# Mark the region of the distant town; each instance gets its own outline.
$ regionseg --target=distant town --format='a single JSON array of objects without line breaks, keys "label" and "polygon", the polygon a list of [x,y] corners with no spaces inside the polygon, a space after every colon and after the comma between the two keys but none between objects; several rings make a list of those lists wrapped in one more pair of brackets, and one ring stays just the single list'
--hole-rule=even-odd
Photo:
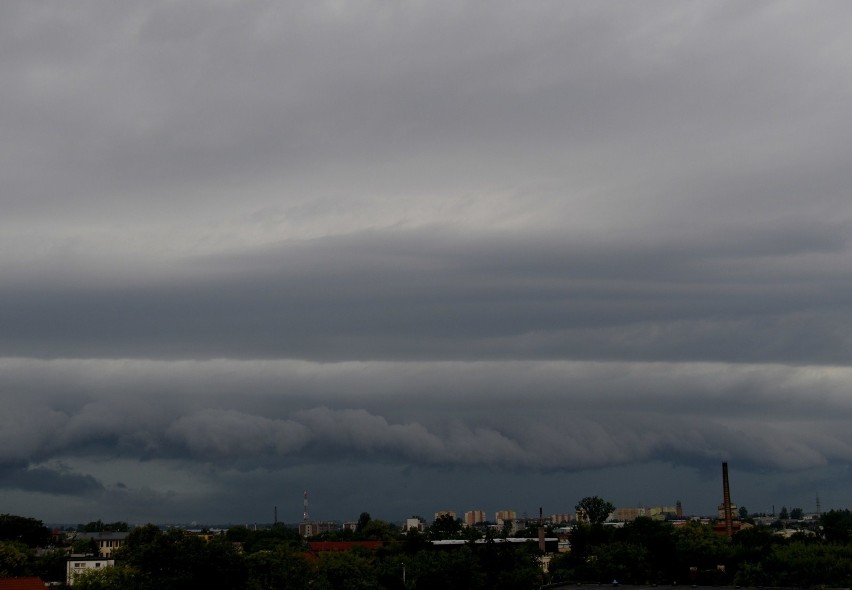
[{"label": "distant town", "polygon": [[0,514],[0,589],[31,590],[48,586],[74,587],[83,590],[139,590],[192,587],[253,590],[263,588],[437,588],[553,588],[600,583],[644,585],[667,584],[810,587],[821,585],[848,587],[852,581],[852,513],[848,509],[814,513],[783,506],[778,514],[751,513],[731,502],[726,467],[723,463],[722,501],[715,516],[686,516],[679,500],[670,506],[617,507],[597,495],[581,498],[571,513],[523,516],[508,508],[490,515],[480,510],[435,512],[430,519],[415,515],[398,524],[375,519],[365,511],[349,522],[311,520],[306,495],[302,522],[243,525],[133,525],[119,521],[48,527],[32,517]]}]

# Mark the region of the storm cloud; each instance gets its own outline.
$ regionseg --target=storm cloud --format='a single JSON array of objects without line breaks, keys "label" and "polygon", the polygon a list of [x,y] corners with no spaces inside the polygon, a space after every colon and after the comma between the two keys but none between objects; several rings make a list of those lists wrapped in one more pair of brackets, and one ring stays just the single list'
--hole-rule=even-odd
[{"label": "storm cloud", "polygon": [[9,2],[0,7],[0,178],[0,492],[9,510],[60,522],[96,520],[269,520],[270,506],[288,504],[297,520],[303,489],[311,488],[318,517],[352,518],[363,510],[394,520],[446,508],[570,511],[578,498],[596,493],[621,504],[670,504],[678,498],[695,513],[711,513],[718,501],[718,462],[731,463],[736,503],[763,510],[772,504],[840,506],[848,495],[851,437],[852,283],[850,173],[850,7],[840,2],[805,4],[663,1],[621,6],[589,2],[350,2],[153,2],[123,6],[91,0],[74,4]]}]

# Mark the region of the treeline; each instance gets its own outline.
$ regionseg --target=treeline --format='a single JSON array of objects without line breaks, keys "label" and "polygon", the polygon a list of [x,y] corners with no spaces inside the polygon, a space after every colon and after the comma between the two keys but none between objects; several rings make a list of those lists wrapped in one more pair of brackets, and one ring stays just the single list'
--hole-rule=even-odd
[{"label": "treeline", "polygon": [[[401,532],[395,525],[363,515],[355,531],[322,534],[317,540],[382,541],[367,548],[354,546],[346,551],[314,551],[295,529],[279,525],[261,531],[236,526],[224,534],[203,536],[178,529],[163,530],[151,524],[130,530],[126,545],[114,551],[115,567],[93,570],[76,578],[75,587],[84,590],[165,590],[198,586],[213,590],[269,590],[282,588],[322,590],[381,589],[534,589],[546,583],[603,583],[681,585],[819,587],[852,587],[852,512],[845,510],[824,513],[815,529],[784,539],[766,527],[746,528],[730,539],[695,521],[677,528],[670,523],[641,518],[616,529],[597,522],[576,527],[571,536],[572,551],[554,556],[545,574],[536,543],[508,544],[493,538],[494,530],[463,527],[456,519],[440,518],[424,531]],[[72,547],[63,545],[37,520],[5,514],[0,516],[0,577],[36,575],[47,581],[64,581],[67,556]],[[457,538],[462,544],[443,548],[431,545],[430,539]],[[124,528],[123,523],[90,523],[92,529]]]},{"label": "treeline", "polygon": [[803,531],[787,539],[774,534],[774,529],[766,527],[745,528],[730,539],[717,533],[709,526],[694,521],[678,528],[666,522],[640,518],[620,528],[585,526],[577,528],[572,535],[572,551],[555,558],[550,565],[551,580],[555,582],[610,583],[614,580],[627,584],[692,584],[703,585],[815,587],[819,586],[852,587],[852,512],[844,510],[825,513],[814,531]]},{"label": "treeline", "polygon": [[48,581],[64,581],[65,576],[67,553],[63,547],[52,547],[51,532],[40,520],[8,514],[0,514],[0,578],[36,576]]},{"label": "treeline", "polygon": [[415,532],[401,534],[389,523],[373,520],[353,537],[374,536],[379,530],[385,533],[384,543],[377,550],[355,546],[347,550],[312,553],[308,543],[299,537],[297,531],[280,525],[267,530],[254,530],[238,527],[206,540],[197,535],[178,529],[164,531],[153,525],[132,529],[124,546],[114,552],[115,567],[88,571],[75,579],[74,587],[83,590],[165,590],[201,587],[210,590],[267,590],[278,589],[347,590],[423,588],[448,590],[537,589],[544,581],[536,544],[471,543],[449,548],[434,548],[425,534]]}]

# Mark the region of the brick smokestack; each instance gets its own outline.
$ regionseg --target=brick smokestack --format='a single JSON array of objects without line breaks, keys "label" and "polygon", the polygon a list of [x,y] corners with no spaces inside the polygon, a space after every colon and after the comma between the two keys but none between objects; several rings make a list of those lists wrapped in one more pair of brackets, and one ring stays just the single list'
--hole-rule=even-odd
[{"label": "brick smokestack", "polygon": [[725,526],[726,534],[729,538],[733,538],[733,520],[728,471],[728,466],[727,462],[722,462],[723,488],[723,505]]}]

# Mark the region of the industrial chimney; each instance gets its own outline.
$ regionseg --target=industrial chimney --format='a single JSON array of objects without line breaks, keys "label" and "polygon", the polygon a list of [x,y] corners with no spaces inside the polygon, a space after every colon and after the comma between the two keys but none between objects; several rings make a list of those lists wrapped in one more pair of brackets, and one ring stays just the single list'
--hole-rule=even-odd
[{"label": "industrial chimney", "polygon": [[726,534],[729,538],[733,538],[733,520],[728,471],[728,466],[727,462],[722,462],[723,488],[723,506]]}]

